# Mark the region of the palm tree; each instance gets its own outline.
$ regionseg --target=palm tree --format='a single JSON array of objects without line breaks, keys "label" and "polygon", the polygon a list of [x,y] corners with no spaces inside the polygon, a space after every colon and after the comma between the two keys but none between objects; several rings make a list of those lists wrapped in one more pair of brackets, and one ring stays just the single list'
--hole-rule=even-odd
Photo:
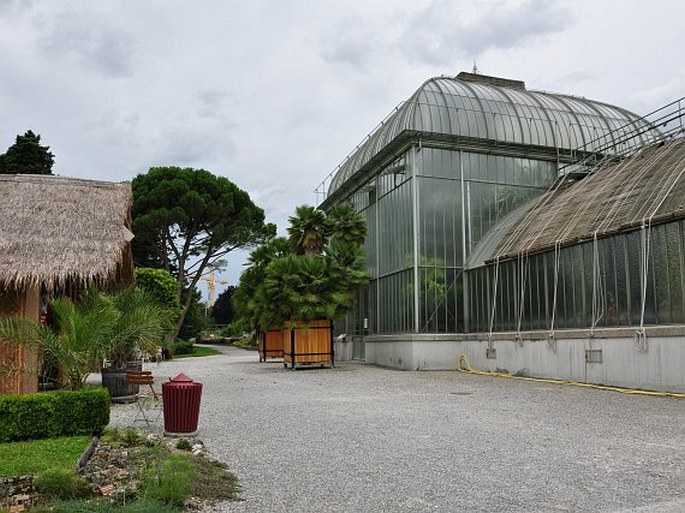
[{"label": "palm tree", "polygon": [[137,359],[141,351],[153,355],[166,335],[174,327],[175,312],[163,306],[148,293],[135,287],[127,287],[110,295],[111,301],[120,314],[111,332],[109,341],[106,345],[106,359],[111,362],[112,367],[123,368],[128,361]]},{"label": "palm tree", "polygon": [[332,236],[341,239],[347,243],[360,246],[363,244],[367,234],[367,226],[365,218],[356,212],[353,206],[349,203],[335,205],[328,214],[332,228]]},{"label": "palm tree", "polygon": [[88,375],[98,368],[106,354],[106,348],[110,341],[112,332],[120,315],[111,300],[93,289],[87,293],[77,306],[68,298],[56,299],[50,302],[50,309],[56,330],[43,326],[39,322],[20,317],[0,318],[0,336],[24,345],[36,347],[43,351],[44,358],[56,362],[64,374],[71,389],[82,388]]},{"label": "palm tree", "polygon": [[296,255],[309,254],[320,254],[323,250],[330,232],[330,224],[325,213],[311,206],[305,205],[297,207],[294,216],[289,217],[290,225],[287,230],[289,235],[288,239],[292,250]]},{"label": "palm tree", "polygon": [[289,241],[283,237],[277,237],[266,243],[257,247],[252,251],[247,259],[249,269],[264,269],[270,262],[276,258],[285,257],[290,251]]},{"label": "palm tree", "polygon": [[242,273],[239,285],[232,298],[232,304],[237,315],[249,323],[249,325],[256,328],[260,326],[258,319],[257,306],[255,302],[256,292],[265,279],[265,272],[267,267],[273,260],[285,257],[291,252],[288,240],[282,237],[278,237],[254,249],[248,257],[248,268]]},{"label": "palm tree", "polygon": [[64,374],[71,389],[82,388],[89,374],[98,370],[105,359],[123,367],[126,361],[135,357],[139,349],[153,350],[172,326],[173,313],[160,306],[148,294],[131,287],[109,295],[103,294],[93,287],[76,304],[68,298],[53,299],[49,305],[54,327],[47,327],[34,320],[18,317],[0,319],[0,337],[40,349],[44,358],[56,363]]},{"label": "palm tree", "polygon": [[332,318],[337,308],[336,292],[340,289],[331,281],[330,262],[324,255],[291,255],[275,260],[267,267],[263,284],[257,291],[255,298],[255,304],[259,313],[260,325],[280,325],[292,321],[303,321]]}]

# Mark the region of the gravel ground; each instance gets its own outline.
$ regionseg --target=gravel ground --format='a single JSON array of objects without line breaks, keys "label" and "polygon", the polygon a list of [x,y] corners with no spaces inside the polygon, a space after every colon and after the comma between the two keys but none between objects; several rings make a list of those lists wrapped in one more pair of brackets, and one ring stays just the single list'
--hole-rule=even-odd
[{"label": "gravel ground", "polygon": [[[243,501],[218,504],[212,512],[522,512],[685,513],[685,400],[622,395],[617,393],[448,372],[402,372],[356,363],[339,364],[335,369],[287,370],[278,362],[260,364],[256,353],[234,348],[223,348],[225,355],[179,360],[149,366],[161,380],[183,372],[204,384],[198,437],[205,442],[211,456],[229,465],[241,481]],[[134,405],[116,406],[112,410],[112,424],[121,426],[130,421]]]}]

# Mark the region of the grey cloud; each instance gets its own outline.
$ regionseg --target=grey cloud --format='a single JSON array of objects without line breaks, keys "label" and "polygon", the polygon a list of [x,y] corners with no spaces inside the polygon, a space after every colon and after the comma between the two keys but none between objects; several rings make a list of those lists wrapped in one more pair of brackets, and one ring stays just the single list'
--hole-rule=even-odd
[{"label": "grey cloud", "polygon": [[226,99],[228,95],[224,92],[218,89],[207,89],[199,93],[199,99],[200,105],[197,112],[200,117],[213,118],[217,117],[220,113],[220,111],[223,107]]},{"label": "grey cloud", "polygon": [[185,125],[169,127],[160,133],[161,139],[158,143],[158,148],[153,159],[157,165],[172,165],[198,167],[206,166],[216,160],[217,155],[229,156],[234,154],[236,149],[234,142],[226,139],[225,133],[216,130],[212,127],[190,126]]},{"label": "grey cloud", "polygon": [[477,57],[484,52],[491,49],[508,49],[525,45],[536,38],[560,31],[570,24],[573,19],[572,14],[564,4],[550,0],[527,0],[515,6],[507,2],[494,2],[479,10],[476,16],[469,15],[466,9],[470,2],[455,2],[451,0],[434,0],[430,5],[411,20],[399,42],[399,46],[410,61],[438,65],[451,64],[455,62],[455,57]]},{"label": "grey cloud", "polygon": [[583,82],[594,80],[598,79],[598,75],[596,72],[583,70],[576,70],[558,78],[558,80],[561,84],[565,84]]},{"label": "grey cloud", "polygon": [[33,2],[30,0],[0,0],[0,15],[12,14],[28,10],[33,6]]},{"label": "grey cloud", "polygon": [[131,76],[133,69],[133,43],[130,33],[124,30],[109,26],[104,18],[83,15],[73,12],[69,12],[57,16],[48,22],[40,20],[47,25],[39,40],[40,47],[48,57],[61,58],[68,56],[74,58],[87,69],[96,71],[106,76],[113,77]]},{"label": "grey cloud", "polygon": [[140,143],[140,114],[136,111],[124,109],[106,109],[101,115],[97,121],[89,124],[85,127],[87,131],[95,133],[104,141],[111,145],[130,148],[137,147]]},{"label": "grey cloud", "polygon": [[329,33],[320,39],[320,55],[325,61],[335,63],[345,63],[360,68],[366,67],[378,42],[367,22],[359,18],[348,18],[339,24]]}]

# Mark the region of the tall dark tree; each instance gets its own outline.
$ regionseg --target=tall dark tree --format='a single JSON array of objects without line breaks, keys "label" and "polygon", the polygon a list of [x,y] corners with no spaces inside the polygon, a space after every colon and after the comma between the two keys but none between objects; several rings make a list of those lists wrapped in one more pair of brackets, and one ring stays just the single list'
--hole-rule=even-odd
[{"label": "tall dark tree", "polygon": [[206,323],[205,310],[204,306],[201,302],[201,292],[196,288],[191,289],[184,289],[182,295],[182,300],[185,302],[189,296],[188,306],[184,319],[184,321],[177,336],[181,339],[187,341],[193,338],[197,338],[206,327]]},{"label": "tall dark tree", "polygon": [[201,277],[210,270],[222,269],[224,262],[222,258],[235,249],[251,247],[264,242],[275,235],[275,225],[264,223],[264,212],[252,202],[248,194],[226,178],[214,175],[206,170],[174,167],[155,167],[133,179],[132,184],[134,198],[133,213],[133,230],[136,235],[133,245],[135,262],[164,268],[175,277],[177,284],[177,296],[181,305],[181,311],[174,336],[178,335],[193,299],[193,294],[182,294],[185,289],[194,290]]},{"label": "tall dark tree", "polygon": [[36,135],[30,129],[23,135],[17,135],[15,143],[9,147],[6,153],[0,155],[0,173],[5,174],[52,174],[52,167],[54,163],[54,156],[49,150],[49,146],[40,146],[40,135]]},{"label": "tall dark tree", "polygon": [[228,286],[218,297],[212,309],[212,316],[216,324],[225,325],[229,324],[233,321],[234,313],[232,302],[232,298],[237,287],[233,286]]}]

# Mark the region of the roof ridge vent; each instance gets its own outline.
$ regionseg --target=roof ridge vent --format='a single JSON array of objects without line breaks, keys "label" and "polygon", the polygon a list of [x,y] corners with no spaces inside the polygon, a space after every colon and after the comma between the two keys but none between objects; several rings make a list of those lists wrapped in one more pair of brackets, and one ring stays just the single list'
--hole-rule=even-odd
[{"label": "roof ridge vent", "polygon": [[461,72],[455,77],[458,80],[477,83],[494,86],[525,90],[526,88],[524,81],[505,78],[485,75],[479,73]]}]

